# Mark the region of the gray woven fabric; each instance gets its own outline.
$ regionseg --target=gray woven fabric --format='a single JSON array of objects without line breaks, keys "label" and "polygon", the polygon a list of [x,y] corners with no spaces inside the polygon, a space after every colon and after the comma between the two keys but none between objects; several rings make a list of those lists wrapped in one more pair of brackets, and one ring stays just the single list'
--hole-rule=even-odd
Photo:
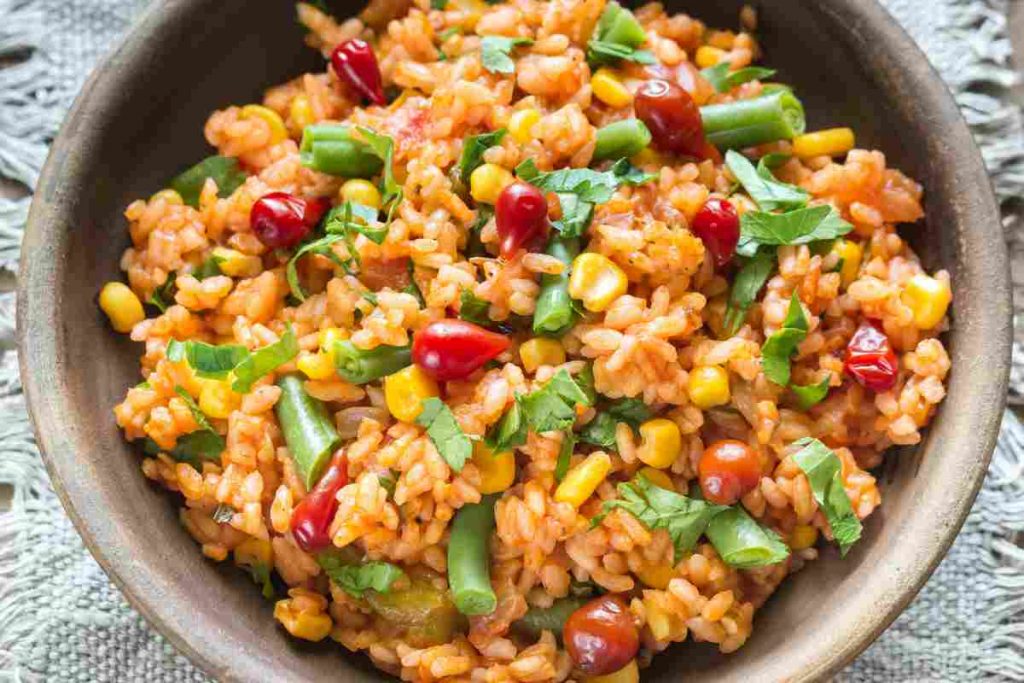
[{"label": "gray woven fabric", "polygon": [[[13,297],[0,294],[0,481],[15,486],[14,510],[0,515],[0,682],[73,681],[201,681],[205,678],[134,613],[83,547],[47,481],[31,438],[10,341],[13,334]],[[1024,680],[1024,553],[1009,541],[1016,532],[1024,532],[1024,427],[1008,412],[988,480],[965,527],[949,555],[914,603],[840,678],[851,681],[939,681],[979,679]],[[128,26],[148,0],[0,0],[0,63],[13,56],[17,64],[0,69],[0,175],[32,187],[35,182],[49,141],[90,67]],[[885,4],[924,48],[957,97],[978,138],[1001,199],[1024,195],[1024,146],[1019,113],[1003,95],[1013,76],[1006,67],[1010,49],[1005,33],[1006,0],[887,0]],[[0,267],[15,265],[28,200],[0,200]],[[1024,365],[1014,375],[1015,396],[1024,396]],[[1017,235],[1008,235],[1013,251],[1024,256],[1024,244]]]}]

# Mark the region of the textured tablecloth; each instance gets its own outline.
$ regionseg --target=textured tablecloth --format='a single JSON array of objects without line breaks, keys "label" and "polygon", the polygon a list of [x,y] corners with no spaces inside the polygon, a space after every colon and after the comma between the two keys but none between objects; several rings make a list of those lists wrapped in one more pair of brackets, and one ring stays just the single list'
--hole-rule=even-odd
[{"label": "textured tablecloth", "polygon": [[[0,293],[0,481],[14,486],[13,510],[0,515],[0,682],[68,681],[201,681],[205,678],[132,611],[82,545],[49,485],[31,436],[18,381],[13,339],[13,295]],[[954,547],[920,595],[890,629],[839,677],[851,681],[961,681],[983,679],[1024,681],[1024,552],[1010,541],[1024,526],[1024,427],[1008,412],[986,485]],[[0,0],[0,64],[14,62],[0,71],[0,175],[32,188],[60,121],[88,71],[146,5],[146,0]],[[953,90],[977,136],[1001,200],[1024,196],[1024,143],[1019,112],[1005,96],[1014,76],[1007,66],[1011,48],[1005,34],[1006,0],[886,0],[885,4],[917,40]],[[0,199],[0,267],[15,268],[28,201]],[[1021,352],[1013,378],[1012,400],[1024,394],[1024,356]],[[1024,242],[1014,229],[1007,232],[1016,263],[1024,264]]]}]

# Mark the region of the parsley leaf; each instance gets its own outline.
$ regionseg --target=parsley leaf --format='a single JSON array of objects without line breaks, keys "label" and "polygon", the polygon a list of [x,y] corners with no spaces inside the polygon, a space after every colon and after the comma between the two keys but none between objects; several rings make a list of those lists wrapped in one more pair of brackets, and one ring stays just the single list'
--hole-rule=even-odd
[{"label": "parsley leaf", "polygon": [[258,562],[246,567],[252,577],[254,582],[261,587],[261,593],[265,599],[270,600],[274,598],[275,593],[271,577],[271,570],[268,564],[262,562]]},{"label": "parsley leaf", "polygon": [[155,307],[162,313],[166,312],[167,308],[174,303],[176,272],[171,270],[163,284],[155,288],[146,303]]},{"label": "parsley leaf", "polygon": [[827,377],[819,383],[805,386],[797,385],[791,385],[789,387],[796,397],[798,405],[801,409],[806,411],[823,400],[827,396],[830,385],[830,378]]},{"label": "parsley leaf", "polygon": [[417,424],[426,428],[429,437],[444,460],[456,473],[461,472],[466,461],[471,458],[473,448],[472,441],[465,435],[448,406],[440,398],[430,397],[422,401],[423,410],[416,419]]},{"label": "parsley leaf", "polygon": [[392,209],[401,201],[402,193],[402,187],[395,181],[393,172],[394,140],[390,136],[378,133],[364,126],[358,126],[357,129],[366,142],[377,156],[383,161],[383,194],[382,201],[385,206],[392,204]]},{"label": "parsley leaf", "polygon": [[[293,255],[286,266],[286,278],[292,295],[301,302],[307,299],[298,278],[297,265],[300,259],[307,254],[316,254],[324,256],[341,265],[349,275],[353,273],[348,261],[342,262],[330,247],[337,242],[348,241],[348,233],[340,234],[334,233],[304,244]],[[354,249],[350,249],[350,253],[354,253]]]},{"label": "parsley leaf", "polygon": [[522,397],[521,402],[524,415],[531,430],[538,433],[568,429],[574,424],[576,417],[575,405],[579,404],[590,406],[589,398],[563,367],[542,388]]},{"label": "parsley leaf", "polygon": [[[386,239],[389,228],[388,223],[381,224],[377,221],[378,211],[372,207],[348,201],[341,205],[334,207],[326,214],[323,223],[326,234],[320,238],[304,244],[293,254],[286,267],[286,278],[292,295],[300,301],[305,301],[306,297],[298,278],[297,266],[300,259],[307,254],[317,254],[327,257],[339,265],[349,274],[354,274],[352,263],[359,264],[359,258],[355,243],[354,234],[361,234],[377,244],[382,244]],[[347,260],[342,260],[334,252],[332,246],[338,242],[345,242],[349,256]]]},{"label": "parsley leaf", "polygon": [[641,64],[653,64],[657,61],[649,51],[635,49],[646,41],[646,35],[642,27],[630,11],[614,1],[607,4],[600,18],[592,39],[588,42],[587,59],[592,67],[608,64],[612,64],[625,60]]},{"label": "parsley leaf", "polygon": [[775,532],[757,523],[740,504],[725,509],[711,520],[705,532],[707,537],[723,561],[730,566],[742,569],[759,567],[776,564],[789,556],[789,548]]},{"label": "parsley leaf", "polygon": [[458,164],[459,178],[464,185],[468,186],[472,172],[483,163],[483,155],[486,150],[499,144],[508,131],[503,128],[490,133],[469,136],[465,139]]},{"label": "parsley leaf", "polygon": [[617,488],[620,498],[604,501],[601,513],[592,519],[591,525],[596,527],[612,509],[623,508],[649,529],[665,529],[672,539],[675,549],[675,561],[679,560],[682,554],[692,549],[714,518],[728,508],[708,503],[702,500],[690,498],[656,486],[640,475],[630,482],[620,483]]},{"label": "parsley leaf", "polygon": [[561,444],[554,474],[556,481],[560,482],[564,478],[570,467],[572,457],[577,441],[576,437],[572,431],[566,431],[563,435],[563,439]]},{"label": "parsley leaf", "polygon": [[787,314],[781,329],[773,334],[767,339],[762,348],[762,364],[765,375],[772,381],[782,386],[786,386],[789,382],[791,370],[791,357],[796,350],[798,345],[806,338],[809,327],[798,296],[794,290]]},{"label": "parsley leaf", "polygon": [[289,324],[284,335],[276,342],[261,348],[253,352],[240,362],[234,369],[234,380],[231,387],[233,391],[243,394],[248,393],[255,382],[278,367],[288,362],[297,356],[299,352],[298,340]]},{"label": "parsley leaf", "polygon": [[731,337],[737,332],[744,322],[747,311],[754,301],[776,267],[776,255],[774,250],[761,250],[744,263],[734,279],[730,293],[728,305],[723,324],[723,337]]},{"label": "parsley leaf", "polygon": [[195,278],[201,281],[207,278],[223,274],[220,267],[220,263],[223,262],[223,258],[213,255],[203,261],[192,273]]},{"label": "parsley leaf", "polygon": [[598,413],[593,420],[583,427],[579,437],[581,441],[605,448],[616,448],[616,439],[615,434],[618,423],[625,422],[634,430],[638,428],[640,424],[651,417],[652,412],[642,399],[634,398],[625,398],[614,402]]},{"label": "parsley leaf", "polygon": [[200,195],[207,178],[212,178],[217,186],[218,196],[227,197],[246,181],[247,175],[241,168],[237,158],[222,156],[209,156],[171,180],[170,187],[178,193],[186,204],[194,208],[198,208]]},{"label": "parsley leaf", "polygon": [[516,396],[512,406],[503,416],[495,428],[488,433],[485,438],[485,443],[489,449],[496,453],[507,451],[526,443],[527,435],[527,426],[523,413],[520,397]]},{"label": "parsley leaf", "polygon": [[644,65],[650,65],[658,63],[655,57],[649,50],[639,50],[623,45],[601,40],[593,39],[588,42],[587,49],[587,61],[592,66],[598,66],[614,64],[622,60]]},{"label": "parsley leaf", "polygon": [[430,8],[437,10],[445,10],[447,4],[447,0],[430,0]]},{"label": "parsley leaf", "polygon": [[197,469],[201,469],[201,461],[206,460],[219,463],[221,453],[225,450],[226,446],[224,438],[214,430],[212,426],[189,393],[182,387],[176,386],[174,390],[181,398],[189,409],[198,426],[197,430],[180,436],[170,454],[175,460],[191,464]]},{"label": "parsley leaf", "polygon": [[396,565],[388,562],[380,561],[372,561],[361,564],[346,564],[344,559],[330,553],[319,553],[316,558],[325,573],[330,579],[347,593],[360,600],[366,591],[373,590],[379,593],[387,593],[395,581],[405,576],[403,571]]},{"label": "parsley leaf", "polygon": [[167,359],[173,362],[179,362],[184,359],[199,377],[210,379],[222,379],[241,362],[247,357],[249,353],[246,347],[239,345],[214,345],[194,340],[188,340],[184,342],[173,339],[167,344],[166,355]]},{"label": "parsley leaf", "polygon": [[512,38],[501,36],[485,36],[481,43],[481,56],[483,67],[491,73],[514,73],[515,65],[510,55],[514,47],[522,45],[531,45],[533,41],[527,38]]},{"label": "parsley leaf", "polygon": [[819,205],[778,214],[758,211],[744,213],[740,220],[741,234],[736,253],[745,256],[752,256],[761,245],[795,245],[836,238],[846,234],[852,230],[852,225],[841,218],[831,205]]},{"label": "parsley leaf", "polygon": [[594,203],[581,201],[578,195],[564,192],[556,194],[560,204],[562,215],[560,219],[552,222],[553,227],[565,238],[577,237],[583,234],[592,222],[594,211]]},{"label": "parsley leaf", "polygon": [[841,475],[841,461],[834,452],[817,439],[805,438],[794,443],[804,448],[792,456],[794,462],[802,469],[809,481],[814,497],[829,523],[835,540],[839,544],[841,555],[845,556],[851,546],[861,537],[862,525],[853,508],[844,487]]},{"label": "parsley leaf", "polygon": [[727,93],[736,87],[750,81],[768,79],[777,72],[773,69],[754,66],[742,68],[731,72],[731,65],[727,60],[702,70],[701,74],[714,88],[719,93]]},{"label": "parsley leaf", "polygon": [[726,154],[725,161],[729,169],[762,211],[787,210],[805,207],[810,194],[798,187],[777,181],[772,174],[767,165],[759,165],[757,169],[742,154],[730,149]]},{"label": "parsley leaf", "polygon": [[462,288],[460,296],[460,306],[458,312],[459,317],[464,320],[483,326],[491,326],[492,322],[487,314],[491,303],[478,297],[468,288]]},{"label": "parsley leaf", "polygon": [[378,245],[384,242],[388,233],[388,225],[377,223],[378,212],[375,208],[347,200],[344,204],[332,208],[327,214],[324,220],[324,230],[327,235],[345,235],[349,230],[363,235]]}]

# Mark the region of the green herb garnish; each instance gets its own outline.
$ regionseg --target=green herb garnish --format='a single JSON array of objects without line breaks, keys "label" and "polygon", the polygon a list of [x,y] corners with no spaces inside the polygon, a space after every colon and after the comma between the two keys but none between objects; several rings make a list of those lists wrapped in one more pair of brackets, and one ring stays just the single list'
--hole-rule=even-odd
[{"label": "green herb garnish", "polygon": [[618,423],[625,422],[634,430],[638,429],[640,424],[651,417],[652,412],[643,400],[636,398],[624,398],[611,403],[597,414],[593,420],[583,427],[579,436],[580,440],[600,447],[616,449],[617,445],[615,433]]},{"label": "green herb garnish", "polygon": [[817,439],[805,438],[797,441],[793,445],[802,446],[801,450],[792,456],[794,462],[802,469],[809,481],[814,497],[829,523],[834,538],[840,548],[841,555],[845,556],[851,546],[862,536],[862,524],[853,509],[844,487],[841,475],[841,461],[834,452]]},{"label": "green herb garnish", "polygon": [[762,211],[789,210],[805,207],[810,194],[798,187],[777,181],[769,168],[763,161],[756,169],[746,157],[732,149],[726,152],[725,163],[750,196],[758,205]]},{"label": "green herb garnish", "polygon": [[754,66],[742,68],[731,72],[731,63],[724,61],[700,71],[701,75],[714,87],[717,93],[727,93],[738,86],[751,81],[769,78],[777,72],[773,69]]},{"label": "green herb garnish", "polygon": [[751,256],[763,245],[799,245],[821,240],[833,239],[844,235],[852,230],[852,225],[843,220],[835,209],[829,205],[819,205],[776,214],[762,211],[747,211],[740,219],[741,234],[736,253],[745,256]]},{"label": "green herb garnish", "polygon": [[786,317],[781,328],[767,339],[762,348],[762,367],[767,378],[781,386],[788,385],[791,372],[791,358],[800,343],[806,338],[809,327],[798,296],[794,290]]},{"label": "green herb garnish", "polygon": [[206,158],[174,178],[170,183],[170,187],[178,193],[186,204],[194,208],[198,208],[200,195],[207,178],[212,178],[217,186],[218,196],[225,197],[230,195],[245,182],[247,175],[241,168],[237,159],[233,157],[217,156],[211,156]]},{"label": "green herb garnish", "polygon": [[491,73],[502,73],[506,74],[513,73],[515,69],[515,64],[510,55],[515,47],[523,45],[531,45],[533,41],[527,38],[512,38],[500,36],[485,36],[481,43],[481,56],[483,67]]},{"label": "green herb garnish", "polygon": [[805,386],[791,384],[789,388],[797,398],[797,402],[800,408],[805,411],[824,400],[828,393],[830,385],[830,378],[828,376],[819,383]]},{"label": "green herb garnish", "polygon": [[441,399],[434,397],[429,397],[422,402],[422,411],[416,419],[417,424],[426,428],[427,434],[442,457],[455,473],[461,472],[466,461],[471,458],[473,447],[471,439],[463,432],[451,410]]},{"label": "green herb garnish", "polygon": [[739,505],[735,505],[716,515],[708,525],[705,534],[723,561],[732,567],[744,569],[766,566],[779,563],[789,556],[789,549],[775,532],[759,524]]},{"label": "green herb garnish", "polygon": [[299,347],[297,339],[290,325],[284,334],[278,341],[252,352],[233,369],[234,379],[231,387],[233,391],[243,394],[248,393],[255,382],[278,367],[290,361],[298,355]]},{"label": "green herb garnish", "polygon": [[733,282],[723,324],[725,337],[733,336],[743,324],[747,311],[753,303],[776,267],[776,255],[775,250],[759,250],[752,258],[745,260],[742,265]]},{"label": "green herb garnish", "polygon": [[468,186],[472,172],[483,163],[483,155],[486,150],[499,144],[508,131],[503,128],[490,133],[469,136],[465,138],[458,165],[459,178],[464,185]]},{"label": "green herb garnish", "polygon": [[184,359],[199,377],[210,379],[222,379],[249,355],[248,349],[240,345],[214,345],[195,340],[188,340],[184,342],[172,339],[168,343],[166,351],[166,358],[173,362],[179,362]]},{"label": "green herb garnish", "polygon": [[388,562],[380,561],[372,561],[361,564],[347,564],[342,558],[330,553],[319,553],[316,560],[330,579],[347,593],[360,600],[366,591],[371,590],[381,593],[388,593],[395,581],[405,576],[404,572],[396,565]]}]

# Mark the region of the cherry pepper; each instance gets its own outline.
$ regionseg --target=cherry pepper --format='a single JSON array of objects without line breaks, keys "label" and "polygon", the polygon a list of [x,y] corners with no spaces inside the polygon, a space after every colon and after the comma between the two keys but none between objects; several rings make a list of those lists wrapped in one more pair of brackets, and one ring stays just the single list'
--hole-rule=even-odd
[{"label": "cherry pepper", "polygon": [[326,470],[312,490],[296,506],[293,511],[290,524],[293,537],[301,549],[308,553],[312,553],[327,547],[331,544],[329,529],[339,505],[336,496],[337,492],[348,483],[347,458],[343,451],[338,451],[333,457]]},{"label": "cherry pepper", "polygon": [[336,74],[372,103],[382,106],[386,104],[386,100],[383,90],[381,72],[375,55],[370,45],[361,39],[352,39],[344,42],[335,48],[331,55],[331,63]]},{"label": "cherry pepper", "polygon": [[465,378],[509,348],[510,340],[506,337],[465,321],[457,319],[443,319],[430,324],[415,334],[412,347],[412,360],[429,375],[440,382]]},{"label": "cherry pepper", "polygon": [[870,321],[861,324],[847,345],[844,366],[845,372],[863,386],[876,392],[886,392],[896,384],[898,372],[898,361],[888,336],[874,323]]}]

